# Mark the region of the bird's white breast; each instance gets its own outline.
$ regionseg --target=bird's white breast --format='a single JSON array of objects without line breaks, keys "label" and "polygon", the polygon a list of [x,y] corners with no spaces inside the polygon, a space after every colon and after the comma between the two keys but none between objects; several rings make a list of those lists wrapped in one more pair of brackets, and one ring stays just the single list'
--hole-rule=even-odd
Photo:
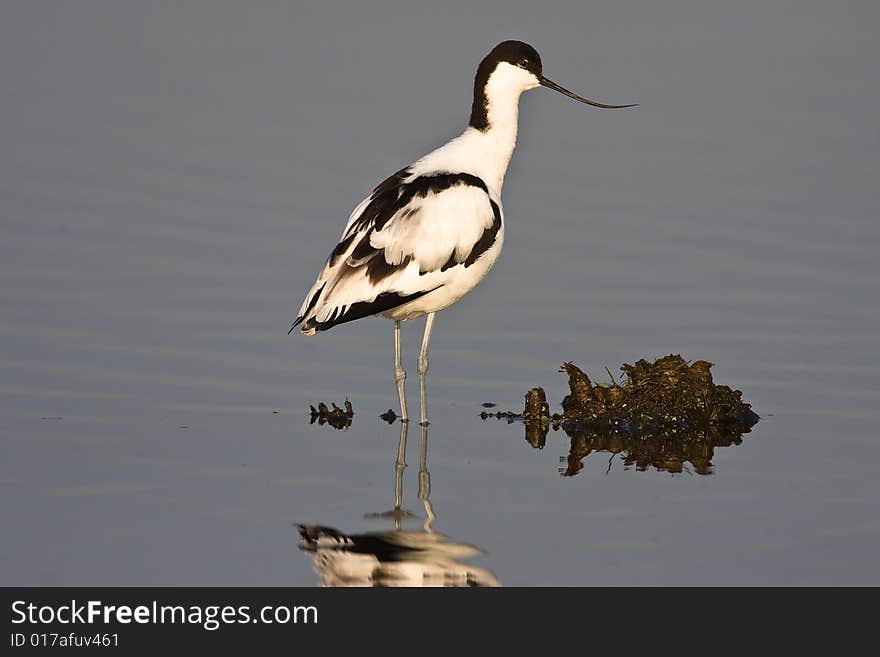
[{"label": "bird's white breast", "polygon": [[437,271],[420,276],[413,268],[406,271],[406,280],[401,282],[405,285],[422,288],[435,290],[407,304],[397,307],[383,315],[392,319],[414,319],[425,314],[442,310],[459,300],[476,286],[488,273],[494,265],[502,249],[504,237],[504,220],[492,246],[472,265],[466,268],[461,266],[455,267],[444,272]]}]

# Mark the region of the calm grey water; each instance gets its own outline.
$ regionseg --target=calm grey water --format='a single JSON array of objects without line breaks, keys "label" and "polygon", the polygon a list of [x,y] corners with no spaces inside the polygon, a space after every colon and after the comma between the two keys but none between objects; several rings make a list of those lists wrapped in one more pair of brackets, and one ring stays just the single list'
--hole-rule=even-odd
[{"label": "calm grey water", "polygon": [[[382,178],[460,131],[468,118],[473,70],[483,54],[502,38],[523,38],[541,51],[548,76],[598,101],[642,104],[635,110],[608,112],[587,108],[543,89],[523,96],[519,145],[506,181],[507,241],[499,264],[474,292],[438,317],[429,377],[431,423],[426,442],[433,530],[485,553],[470,561],[505,585],[880,584],[880,435],[880,270],[877,7],[872,2],[485,2],[481,3],[228,3],[4,2],[0,11],[0,79],[3,87],[0,164],[0,524],[0,584],[309,585],[320,583],[310,555],[299,550],[296,523],[322,524],[348,532],[390,531],[394,519],[370,516],[393,507],[399,429],[375,418],[394,403],[390,322],[370,318],[310,339],[285,332],[352,207]],[[591,373],[670,353],[713,361],[716,381],[740,389],[763,419],[740,445],[715,449],[712,476],[626,469],[620,456],[590,455],[577,477],[560,477],[569,441],[553,432],[543,450],[531,449],[520,426],[478,420],[481,401],[517,409],[527,388],[542,384],[556,405],[568,387],[558,365],[572,359]],[[403,528],[420,532],[427,514],[419,492],[421,432],[411,427],[402,481]],[[350,398],[357,413],[347,432],[308,424],[308,404]],[[420,322],[404,330],[411,399],[417,399],[415,363]]]}]

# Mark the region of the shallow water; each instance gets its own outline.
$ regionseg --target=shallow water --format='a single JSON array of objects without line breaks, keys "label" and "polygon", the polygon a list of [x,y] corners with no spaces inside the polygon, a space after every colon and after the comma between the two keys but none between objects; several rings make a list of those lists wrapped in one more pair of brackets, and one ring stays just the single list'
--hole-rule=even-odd
[{"label": "shallow water", "polygon": [[[880,584],[880,484],[875,472],[880,455],[880,325],[877,83],[876,7],[870,3],[745,3],[708,9],[703,3],[551,3],[539,19],[532,3],[446,3],[441,11],[403,3],[359,9],[186,3],[42,5],[8,1],[0,11],[0,73],[5,93],[0,176],[3,239],[0,243],[0,522],[0,580],[3,584],[312,585],[321,581],[310,554],[299,551],[297,524],[317,524],[356,534],[394,530],[395,488],[400,472],[404,530],[423,531],[430,500],[430,529],[467,548],[467,562],[506,585]],[[375,417],[395,403],[389,321],[366,319],[312,339],[285,332],[353,206],[383,177],[461,130],[469,108],[472,70],[492,44],[510,36],[529,40],[542,52],[547,76],[598,101],[643,104],[635,110],[603,113],[540,89],[523,98],[520,142],[505,184],[506,248],[493,272],[474,292],[438,317],[431,353],[429,430],[409,429],[405,468],[397,467],[400,428]],[[762,419],[739,445],[714,449],[712,476],[626,468],[621,455],[591,454],[576,477],[562,477],[570,442],[558,431],[537,451],[523,440],[523,426],[478,419],[482,401],[519,410],[526,389],[541,384],[557,406],[567,387],[558,365],[572,359],[594,376],[627,361],[672,353],[712,361],[716,382],[740,389]],[[350,398],[357,414],[345,432],[308,423],[308,405]],[[410,401],[417,400],[416,353],[422,322],[405,328]]]}]

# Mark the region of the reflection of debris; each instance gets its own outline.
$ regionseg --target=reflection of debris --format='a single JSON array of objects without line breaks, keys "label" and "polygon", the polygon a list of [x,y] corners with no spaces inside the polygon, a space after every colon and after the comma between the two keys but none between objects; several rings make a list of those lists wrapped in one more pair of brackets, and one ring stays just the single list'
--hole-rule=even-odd
[{"label": "reflection of debris", "polygon": [[389,409],[386,412],[379,415],[380,418],[385,421],[389,424],[391,424],[397,419],[397,415],[393,409]]},{"label": "reflection of debris", "polygon": [[344,409],[339,407],[334,403],[332,403],[332,409],[328,409],[327,405],[323,402],[319,403],[317,408],[310,406],[311,417],[310,424],[317,422],[320,426],[327,424],[336,429],[345,429],[351,426],[352,420],[354,413],[352,405],[347,398],[344,403]]},{"label": "reflection of debris", "polygon": [[528,421],[525,424],[525,439],[530,445],[536,449],[541,449],[545,446],[549,428],[549,426],[546,422]]},{"label": "reflection of debris", "polygon": [[626,470],[632,467],[639,471],[645,471],[652,467],[659,471],[682,473],[689,463],[697,474],[708,475],[713,473],[714,448],[742,444],[742,435],[750,431],[749,427],[735,425],[726,427],[689,428],[679,431],[667,430],[662,433],[638,432],[599,431],[583,428],[576,430],[569,428],[564,429],[571,440],[569,455],[560,459],[567,465],[559,471],[564,476],[575,476],[584,468],[582,460],[592,453],[607,453],[612,458],[620,453]]},{"label": "reflection of debris", "polygon": [[560,471],[567,476],[575,475],[583,468],[582,459],[593,452],[623,453],[624,464],[644,470],[651,466],[661,471],[682,472],[689,462],[698,474],[711,474],[714,447],[740,444],[741,438],[759,419],[748,403],[742,401],[741,392],[713,382],[710,370],[713,364],[700,360],[690,363],[678,355],[669,355],[650,363],[642,358],[634,365],[624,364],[621,368],[627,379],[619,384],[607,369],[611,383],[594,385],[582,370],[569,361],[560,370],[568,374],[570,391],[562,401],[563,413],[550,414],[544,391],[535,387],[527,393],[523,412],[479,413],[482,420],[492,417],[525,423],[525,440],[538,450],[545,446],[549,428],[562,429],[572,439],[567,467]]}]

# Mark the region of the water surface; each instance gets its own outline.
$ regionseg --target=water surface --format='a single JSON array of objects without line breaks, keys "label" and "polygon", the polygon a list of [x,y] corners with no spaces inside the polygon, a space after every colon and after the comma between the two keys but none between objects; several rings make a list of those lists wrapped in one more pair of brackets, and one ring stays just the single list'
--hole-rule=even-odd
[{"label": "water surface", "polygon": [[[147,4],[6,2],[0,12],[0,78],[3,82],[0,273],[0,521],[0,582],[7,584],[180,585],[313,585],[321,581],[310,555],[299,550],[297,524],[317,524],[357,534],[392,530],[396,479],[401,473],[402,529],[422,531],[427,519],[422,471],[430,472],[431,529],[474,550],[466,561],[507,585],[880,584],[877,462],[880,458],[880,325],[877,83],[876,6],[869,2],[819,3],[573,3],[499,3],[324,5],[154,2]],[[381,319],[363,320],[312,339],[285,332],[352,207],[382,178],[463,129],[469,112],[472,72],[492,44],[519,37],[539,48],[548,76],[593,99],[642,105],[619,113],[590,109],[541,89],[521,101],[521,138],[504,187],[506,248],[493,272],[471,295],[438,316],[432,348],[426,467],[421,467],[421,432],[411,427],[405,468],[397,467],[400,429],[375,417],[394,404],[391,324]],[[482,401],[517,410],[528,387],[541,384],[556,405],[567,389],[558,365],[572,359],[590,373],[672,353],[712,361],[716,381],[740,389],[763,419],[738,445],[714,449],[711,476],[627,467],[621,455],[590,455],[576,477],[561,477],[570,451],[566,435],[552,432],[541,451],[525,442],[521,426],[478,420]],[[308,424],[308,404],[348,399],[357,413],[346,432]],[[405,329],[411,400],[417,399],[415,360],[422,322]]]}]

